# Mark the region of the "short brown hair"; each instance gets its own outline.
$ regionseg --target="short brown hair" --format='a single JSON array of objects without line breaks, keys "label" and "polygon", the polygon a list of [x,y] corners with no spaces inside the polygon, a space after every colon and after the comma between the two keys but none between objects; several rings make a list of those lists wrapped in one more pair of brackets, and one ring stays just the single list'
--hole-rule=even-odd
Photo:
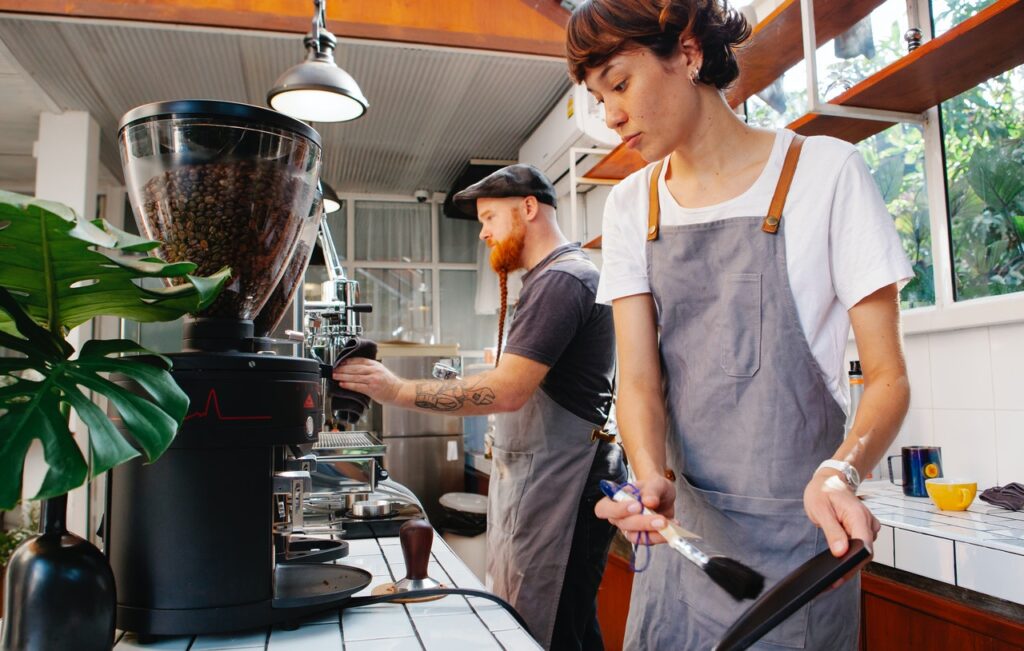
[{"label": "short brown hair", "polygon": [[620,52],[643,47],[650,50],[661,59],[667,59],[677,51],[681,35],[696,38],[704,55],[698,81],[723,89],[738,77],[739,70],[733,49],[751,35],[751,29],[746,19],[738,12],[715,0],[587,0],[572,13],[567,26],[566,54],[571,76],[576,82],[582,81],[588,69],[598,67]]}]

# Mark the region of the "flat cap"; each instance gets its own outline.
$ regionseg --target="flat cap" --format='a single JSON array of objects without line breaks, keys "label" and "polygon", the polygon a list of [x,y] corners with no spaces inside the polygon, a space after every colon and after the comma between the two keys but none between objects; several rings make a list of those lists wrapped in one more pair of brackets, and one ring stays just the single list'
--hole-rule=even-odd
[{"label": "flat cap", "polygon": [[476,201],[480,198],[501,198],[533,196],[541,203],[556,207],[555,189],[549,180],[534,166],[525,164],[515,164],[500,169],[455,194],[453,201],[456,207],[466,215],[477,217]]}]

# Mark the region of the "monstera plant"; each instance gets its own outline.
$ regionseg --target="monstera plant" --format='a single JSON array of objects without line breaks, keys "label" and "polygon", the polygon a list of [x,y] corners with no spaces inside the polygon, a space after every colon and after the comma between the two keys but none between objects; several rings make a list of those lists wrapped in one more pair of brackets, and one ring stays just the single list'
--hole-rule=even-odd
[{"label": "monstera plant", "polygon": [[[209,306],[231,274],[226,268],[208,277],[191,276],[197,265],[187,262],[168,263],[150,254],[160,243],[133,236],[102,220],[88,221],[60,204],[0,191],[0,346],[15,353],[0,359],[0,509],[10,509],[20,498],[25,457],[33,440],[39,439],[48,468],[36,498],[60,497],[87,479],[141,454],[152,462],[168,447],[188,410],[188,398],[171,379],[168,360],[124,339],[86,341],[76,352],[66,338],[71,329],[99,316],[113,316],[145,322],[171,320]],[[90,464],[83,456],[68,426],[71,408],[89,429]],[[133,441],[127,441],[88,393],[105,397],[120,415]],[[106,377],[115,371],[138,384],[149,396],[128,391]],[[145,278],[175,279],[174,285],[154,289],[141,286]],[[149,353],[147,360],[139,360],[138,353]]]}]

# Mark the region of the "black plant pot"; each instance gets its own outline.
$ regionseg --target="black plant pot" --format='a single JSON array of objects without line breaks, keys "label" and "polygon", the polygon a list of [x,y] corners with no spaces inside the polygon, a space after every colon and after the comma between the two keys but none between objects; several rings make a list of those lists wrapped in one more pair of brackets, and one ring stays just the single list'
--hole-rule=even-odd
[{"label": "black plant pot", "polygon": [[63,651],[74,648],[78,651],[111,651],[114,642],[116,597],[114,577],[106,557],[92,544],[66,530],[65,522],[67,498],[63,496],[44,501],[42,516],[42,533],[26,541],[18,547],[9,562],[4,588],[6,607],[0,651]]}]

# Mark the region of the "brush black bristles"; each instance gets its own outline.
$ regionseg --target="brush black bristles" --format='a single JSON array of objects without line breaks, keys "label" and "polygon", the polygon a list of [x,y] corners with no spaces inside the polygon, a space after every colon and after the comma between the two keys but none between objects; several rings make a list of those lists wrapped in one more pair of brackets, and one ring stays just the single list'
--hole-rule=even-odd
[{"label": "brush black bristles", "polygon": [[708,561],[704,569],[708,577],[725,590],[737,601],[756,598],[762,591],[764,587],[764,579],[763,575],[741,563],[730,558],[722,556],[712,556]]}]

